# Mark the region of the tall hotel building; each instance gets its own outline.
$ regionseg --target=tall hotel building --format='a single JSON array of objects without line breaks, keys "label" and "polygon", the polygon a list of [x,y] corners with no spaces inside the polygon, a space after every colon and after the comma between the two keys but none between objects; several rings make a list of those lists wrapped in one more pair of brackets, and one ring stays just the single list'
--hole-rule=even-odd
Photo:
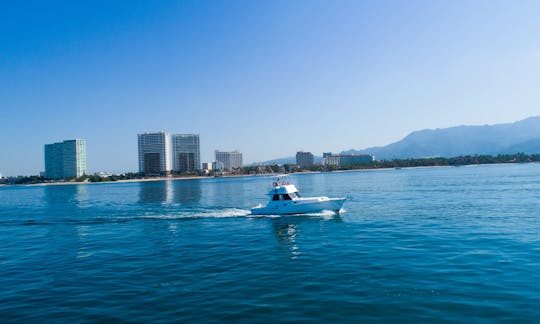
[{"label": "tall hotel building", "polygon": [[172,138],[173,166],[173,170],[177,172],[192,172],[200,169],[200,153],[199,134],[174,134]]},{"label": "tall hotel building", "polygon": [[49,179],[62,179],[74,177],[80,177],[86,174],[86,141],[82,139],[76,139],[50,144],[46,144],[44,147],[45,163],[45,177]]},{"label": "tall hotel building", "polygon": [[227,170],[231,170],[235,168],[240,168],[243,164],[242,153],[238,152],[237,150],[233,151],[222,151],[216,150],[215,153],[215,158],[216,162],[220,162],[223,163],[223,168]]},{"label": "tall hotel building", "polygon": [[161,175],[169,173],[171,169],[170,166],[170,142],[168,133],[164,132],[154,132],[150,133],[144,133],[138,134],[138,148],[139,168],[139,172],[146,175]]},{"label": "tall hotel building", "polygon": [[296,154],[296,164],[304,168],[308,167],[312,167],[314,164],[314,157],[312,153],[308,152],[298,151]]}]

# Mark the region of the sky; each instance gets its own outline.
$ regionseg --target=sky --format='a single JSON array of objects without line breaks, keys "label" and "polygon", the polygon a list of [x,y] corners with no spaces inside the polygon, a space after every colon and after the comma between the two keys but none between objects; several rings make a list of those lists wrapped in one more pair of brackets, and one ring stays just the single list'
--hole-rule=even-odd
[{"label": "sky", "polygon": [[397,141],[415,130],[463,125],[478,125],[511,122],[540,114],[540,18],[540,1],[426,0],[320,1],[316,0],[272,1],[0,1],[0,173],[5,176],[37,174],[44,169],[43,144],[81,137],[87,141],[88,172],[104,171],[121,172],[137,171],[137,133],[152,131],[200,134],[202,162],[213,161],[213,150],[241,150],[245,163],[290,156],[301,149],[316,154],[385,145]]}]

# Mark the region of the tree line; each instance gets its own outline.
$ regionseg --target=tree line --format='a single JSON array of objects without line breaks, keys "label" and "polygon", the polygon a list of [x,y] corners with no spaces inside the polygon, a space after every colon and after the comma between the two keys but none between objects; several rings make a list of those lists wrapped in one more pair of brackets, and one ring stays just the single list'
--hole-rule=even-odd
[{"label": "tree line", "polygon": [[[342,170],[371,169],[416,167],[451,166],[460,166],[480,164],[515,163],[519,163],[540,162],[540,154],[530,154],[519,153],[515,154],[483,155],[470,155],[447,158],[440,157],[378,160],[367,163],[361,164],[341,166],[325,165],[317,165],[307,168],[301,168],[295,165],[281,165],[275,164],[269,165],[247,166],[233,170],[230,174],[243,175],[249,175],[277,173],[291,173],[305,171],[313,171],[328,172]],[[64,182],[76,181],[81,182],[102,182],[123,180],[138,179],[144,178],[143,174],[135,173],[125,173],[118,175],[103,176],[93,175],[87,175],[77,178],[63,179]],[[55,180],[48,179],[42,176],[20,176],[0,179],[0,184],[35,184],[40,183],[55,182]],[[197,175],[192,173],[187,174],[175,174],[180,176]]]}]

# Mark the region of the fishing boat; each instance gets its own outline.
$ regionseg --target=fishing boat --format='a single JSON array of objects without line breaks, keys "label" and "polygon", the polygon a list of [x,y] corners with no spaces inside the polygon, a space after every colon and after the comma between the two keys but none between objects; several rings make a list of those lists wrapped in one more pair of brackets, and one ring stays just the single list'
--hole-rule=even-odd
[{"label": "fishing boat", "polygon": [[268,194],[270,198],[269,202],[265,205],[260,204],[257,206],[251,209],[251,215],[285,215],[298,214],[319,213],[323,211],[332,211],[338,214],[347,198],[330,198],[325,196],[313,197],[302,197],[295,186],[285,181],[280,182],[278,178],[272,185],[272,189]]}]

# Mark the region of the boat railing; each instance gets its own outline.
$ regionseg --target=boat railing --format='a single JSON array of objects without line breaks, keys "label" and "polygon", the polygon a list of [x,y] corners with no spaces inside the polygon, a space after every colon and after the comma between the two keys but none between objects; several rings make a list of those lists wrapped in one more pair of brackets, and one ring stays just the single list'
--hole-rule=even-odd
[{"label": "boat railing", "polygon": [[282,181],[280,185],[280,183],[279,178],[278,180],[273,182],[272,185],[273,187],[284,186],[290,184],[286,181]]}]

